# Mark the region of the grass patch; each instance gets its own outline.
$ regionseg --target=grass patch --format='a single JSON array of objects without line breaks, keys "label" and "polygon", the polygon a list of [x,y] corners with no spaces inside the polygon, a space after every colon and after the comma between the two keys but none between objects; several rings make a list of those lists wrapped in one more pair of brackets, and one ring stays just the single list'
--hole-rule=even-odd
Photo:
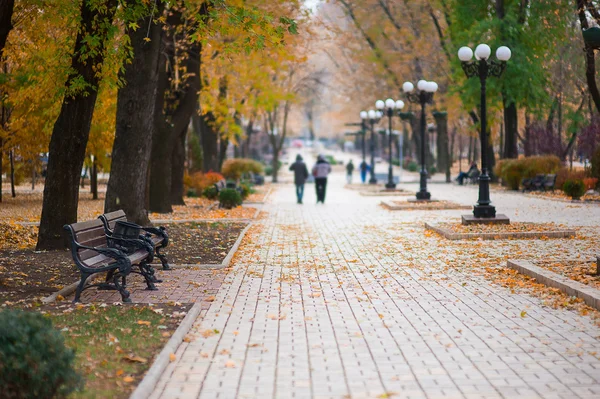
[{"label": "grass patch", "polygon": [[159,306],[153,308],[146,306],[119,306],[90,304],[61,307],[44,312],[52,321],[55,327],[63,332],[66,345],[76,350],[76,368],[85,378],[85,389],[74,394],[69,398],[127,398],[150,366],[154,357],[159,353],[185,314],[187,307]]}]

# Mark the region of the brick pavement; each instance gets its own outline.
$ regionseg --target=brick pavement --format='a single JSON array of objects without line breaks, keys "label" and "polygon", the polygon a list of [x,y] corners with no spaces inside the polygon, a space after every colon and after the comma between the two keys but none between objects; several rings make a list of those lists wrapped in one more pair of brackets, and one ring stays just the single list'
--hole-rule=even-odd
[{"label": "brick pavement", "polygon": [[[550,219],[572,226],[584,226],[578,239],[500,241],[451,243],[437,236],[424,234],[422,221],[458,219],[465,210],[388,212],[377,205],[381,199],[366,197],[342,188],[342,175],[332,178],[326,205],[314,205],[313,186],[308,186],[304,207],[296,205],[292,186],[281,186],[267,206],[269,214],[250,235],[210,307],[195,324],[190,342],[184,342],[150,398],[444,398],[600,398],[600,329],[591,318],[572,311],[543,306],[543,300],[519,290],[512,292],[485,279],[485,267],[502,267],[508,255],[519,253],[523,256],[591,256],[598,243],[600,208],[579,207],[510,194],[493,194],[492,199],[512,220]],[[473,203],[476,190],[438,185],[431,190],[434,196],[467,204]]]}]

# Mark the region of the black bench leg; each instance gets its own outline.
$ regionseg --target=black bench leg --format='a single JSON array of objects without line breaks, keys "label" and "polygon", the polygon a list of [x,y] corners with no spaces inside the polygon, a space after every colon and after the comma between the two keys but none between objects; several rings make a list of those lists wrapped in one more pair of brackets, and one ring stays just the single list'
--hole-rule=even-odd
[{"label": "black bench leg", "polygon": [[168,263],[168,261],[165,255],[160,253],[160,247],[155,248],[155,252],[157,256],[161,262],[163,270],[172,270],[172,269]]},{"label": "black bench leg", "polygon": [[124,285],[118,280],[123,279],[124,282],[126,277],[126,276],[121,274],[121,272],[120,272],[113,274],[113,282],[120,294],[121,294],[123,303],[131,303],[130,294],[125,288]]},{"label": "black bench leg", "polygon": [[85,287],[85,284],[90,274],[82,274],[82,277],[80,282],[78,285],[73,303],[77,303],[80,302],[80,298],[81,294]]},{"label": "black bench leg", "polygon": [[104,283],[98,285],[98,290],[115,290],[117,289],[112,283],[115,270],[109,270],[107,273]]},{"label": "black bench leg", "polygon": [[145,279],[147,286],[146,290],[151,290],[153,291],[158,290],[154,284],[157,280],[155,276],[154,275],[154,270],[151,266],[146,263],[141,263],[139,266],[141,274],[142,274]]}]

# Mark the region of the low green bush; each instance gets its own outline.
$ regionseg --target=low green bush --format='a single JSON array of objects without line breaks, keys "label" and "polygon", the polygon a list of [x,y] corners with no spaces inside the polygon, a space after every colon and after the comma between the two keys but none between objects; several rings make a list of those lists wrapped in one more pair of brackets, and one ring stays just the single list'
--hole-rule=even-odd
[{"label": "low green bush", "polygon": [[406,170],[410,171],[411,172],[416,172],[419,170],[419,166],[416,161],[411,161],[407,163]]},{"label": "low green bush", "polygon": [[39,313],[16,310],[2,310],[0,314],[0,385],[3,399],[39,399],[65,398],[72,392],[83,387],[83,381],[81,377],[73,368],[75,357],[75,352],[65,346],[64,339],[60,332],[53,328],[51,321]]},{"label": "low green bush", "polygon": [[242,200],[246,200],[248,196],[254,192],[256,192],[255,191],[250,183],[246,182],[242,182],[241,184],[240,182],[241,194]]},{"label": "low green bush", "polygon": [[273,167],[269,165],[264,168],[264,172],[266,176],[272,176],[273,174]]},{"label": "low green bush", "polygon": [[332,155],[325,155],[324,157],[327,162],[331,165],[337,165],[337,162]]},{"label": "low green bush", "polygon": [[242,196],[236,189],[232,188],[225,188],[219,192],[219,199],[221,207],[227,209],[231,209],[238,206],[242,204],[243,200],[242,201]]},{"label": "low green bush", "polygon": [[208,199],[213,200],[217,199],[219,194],[216,188],[214,185],[206,188],[204,190],[202,194],[202,195]]},{"label": "low green bush", "polygon": [[585,185],[583,181],[579,179],[569,179],[564,182],[562,189],[565,193],[571,197],[576,200],[580,199],[585,193],[586,189]]}]

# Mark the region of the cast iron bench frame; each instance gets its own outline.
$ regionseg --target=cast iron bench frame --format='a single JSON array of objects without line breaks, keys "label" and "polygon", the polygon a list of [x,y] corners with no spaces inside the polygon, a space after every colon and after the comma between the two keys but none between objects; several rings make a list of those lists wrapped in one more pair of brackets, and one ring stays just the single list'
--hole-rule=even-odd
[{"label": "cast iron bench frame", "polygon": [[[69,233],[71,250],[74,261],[81,273],[81,279],[78,285],[73,303],[79,302],[81,293],[86,289],[94,286],[106,289],[114,289],[120,292],[123,303],[131,303],[130,294],[126,289],[126,277],[131,273],[141,274],[145,279],[148,290],[157,290],[153,281],[153,270],[148,265],[153,259],[154,248],[147,240],[114,238],[105,235],[104,226],[100,219],[94,220],[66,225],[62,227]],[[90,276],[107,271],[106,281],[101,283],[85,285]],[[132,247],[136,250],[129,254],[119,249],[119,247]],[[140,271],[134,271],[132,266],[138,266]]]},{"label": "cast iron bench frame", "polygon": [[[169,242],[169,238],[165,227],[159,226],[158,228],[154,227],[142,227],[142,230],[147,233],[139,238],[149,241],[154,247],[154,252],[156,256],[161,262],[163,270],[172,270],[165,255],[160,253],[161,250],[168,246]],[[117,221],[127,221],[126,213],[122,210],[118,210],[101,215],[99,218],[102,222],[104,226],[105,232],[107,235],[112,237],[114,227]]]}]

